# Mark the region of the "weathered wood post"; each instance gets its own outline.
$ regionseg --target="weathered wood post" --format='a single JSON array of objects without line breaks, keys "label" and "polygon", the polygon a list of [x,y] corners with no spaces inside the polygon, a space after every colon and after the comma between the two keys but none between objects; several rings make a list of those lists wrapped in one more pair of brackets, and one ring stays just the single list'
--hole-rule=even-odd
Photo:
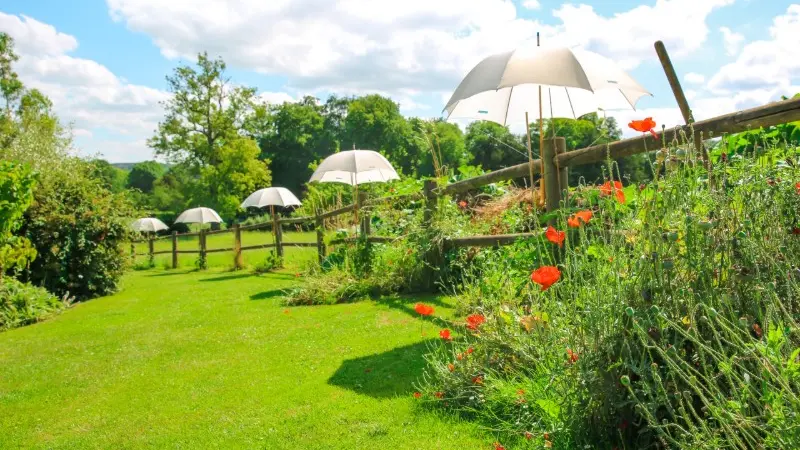
[{"label": "weathered wood post", "polygon": [[199,233],[199,247],[200,253],[201,269],[206,269],[207,265],[206,252],[206,237],[205,230],[201,229]]},{"label": "weathered wood post", "polygon": [[130,253],[132,261],[135,261],[136,254],[135,247],[135,241],[132,240],[130,246]]},{"label": "weathered wood post", "polygon": [[558,163],[558,155],[565,153],[567,152],[565,140],[563,147],[556,144],[556,154],[555,163],[559,170],[558,172],[558,176],[561,192],[561,198],[564,202],[568,202],[569,192],[569,166],[560,166]]},{"label": "weathered wood post", "polygon": [[154,237],[149,237],[148,240],[148,262],[151,266],[154,265]]},{"label": "weathered wood post", "polygon": [[423,193],[425,198],[426,203],[423,218],[424,224],[426,228],[431,224],[434,212],[435,212],[437,204],[437,198],[434,192],[436,185],[436,180],[425,180],[424,185]]},{"label": "weathered wood post", "polygon": [[173,231],[171,236],[172,246],[172,267],[173,269],[177,269],[178,265],[178,256],[177,235],[177,231]]},{"label": "weathered wood post", "polygon": [[276,215],[273,210],[273,229],[275,236],[275,244],[276,254],[280,260],[283,258],[282,235],[282,231],[277,214]]},{"label": "weathered wood post", "polygon": [[236,223],[234,226],[234,267],[238,270],[243,268],[244,266],[242,255],[241,244],[241,231],[240,224]]},{"label": "weathered wood post", "polygon": [[564,137],[557,137],[550,139],[546,139],[542,149],[541,156],[545,186],[546,209],[547,213],[558,209],[561,199],[561,188],[559,184],[559,170],[555,158],[557,154],[557,148],[562,148],[565,153],[566,143]]},{"label": "weathered wood post", "polygon": [[[354,211],[358,211],[362,209],[366,202],[367,198],[367,193],[362,191],[358,191],[357,198],[355,205]],[[359,230],[362,235],[369,234],[365,227],[365,221],[368,217],[368,214],[366,214],[366,211],[361,212],[361,217]]]},{"label": "weathered wood post", "polygon": [[324,261],[325,257],[326,250],[324,240],[324,221],[322,217],[322,212],[318,207],[315,211],[316,237],[317,241],[318,257],[320,264]]},{"label": "weathered wood post", "polygon": [[[679,79],[666,49],[662,41],[656,41],[654,45],[658,56],[675,98],[685,122],[693,130],[691,126],[695,121],[692,112],[680,83]],[[714,183],[711,179],[711,163],[701,137],[701,132],[693,131],[692,139],[695,147],[695,151],[701,155],[706,169],[709,174],[709,182]]]}]

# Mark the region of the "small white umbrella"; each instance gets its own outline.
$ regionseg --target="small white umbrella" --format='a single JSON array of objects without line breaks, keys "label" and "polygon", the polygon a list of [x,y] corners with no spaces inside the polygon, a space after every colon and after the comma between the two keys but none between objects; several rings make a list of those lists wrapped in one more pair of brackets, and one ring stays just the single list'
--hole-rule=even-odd
[{"label": "small white umbrella", "polygon": [[270,206],[271,215],[273,220],[273,226],[275,235],[277,240],[278,227],[281,226],[277,223],[274,207],[279,206],[285,207],[290,206],[300,206],[301,202],[292,192],[285,188],[281,187],[268,187],[270,188],[261,189],[250,195],[241,205],[242,208],[253,207],[262,208],[260,207]]},{"label": "small white umbrella", "polygon": [[362,150],[354,149],[333,154],[324,159],[312,175],[310,181],[343,183],[354,186],[354,221],[358,221],[358,196],[357,185],[372,182],[385,182],[400,178],[390,162],[379,153],[371,150]]},{"label": "small white umbrella", "polygon": [[131,228],[135,231],[144,232],[155,232],[168,229],[167,225],[163,223],[163,222],[156,218],[142,218],[137,220],[131,224]]},{"label": "small white umbrella", "polygon": [[300,206],[301,202],[292,192],[285,188],[281,187],[268,187],[270,188],[261,189],[251,194],[241,205],[242,208],[252,207],[261,208],[267,206],[279,206],[283,207],[294,206]]},{"label": "small white umbrella", "polygon": [[333,154],[327,157],[319,166],[312,175],[310,181],[327,182],[337,182],[354,186],[371,182],[385,182],[400,178],[390,162],[379,153],[371,150],[358,150],[354,149]]},{"label": "small white umbrella", "polygon": [[212,209],[204,207],[200,207],[187,210],[181,213],[174,223],[198,223],[202,224],[209,223],[219,223],[223,221],[218,214]]}]

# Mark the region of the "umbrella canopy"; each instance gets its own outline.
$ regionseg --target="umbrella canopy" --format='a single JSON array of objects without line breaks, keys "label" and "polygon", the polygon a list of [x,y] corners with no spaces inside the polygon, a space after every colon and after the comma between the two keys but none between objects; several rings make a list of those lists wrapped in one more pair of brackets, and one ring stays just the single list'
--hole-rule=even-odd
[{"label": "umbrella canopy", "polygon": [[155,232],[168,229],[167,225],[163,223],[163,222],[156,218],[142,218],[137,220],[131,224],[131,228],[135,231],[144,232]]},{"label": "umbrella canopy", "polygon": [[489,56],[474,67],[461,82],[444,108],[448,119],[463,118],[489,120],[505,126],[510,121],[521,120],[525,112],[536,110],[540,100],[546,117],[575,118],[599,110],[633,109],[640,98],[651,94],[610,60],[597,54],[582,49],[530,47]]},{"label": "umbrella canopy", "polygon": [[223,221],[218,214],[212,209],[204,207],[200,207],[187,210],[181,213],[179,217],[175,221],[175,223],[198,223],[202,224],[209,223],[219,223]]},{"label": "umbrella canopy", "polygon": [[371,182],[385,182],[395,179],[399,179],[399,176],[387,159],[377,152],[370,150],[348,150],[331,155],[324,160],[313,174],[310,181],[327,182],[338,182],[353,186]]},{"label": "umbrella canopy", "polygon": [[280,206],[284,207],[291,206],[299,206],[302,204],[293,193],[287,189],[282,187],[268,187],[270,188],[261,189],[250,195],[241,205],[242,208],[253,207],[259,208],[267,206]]}]

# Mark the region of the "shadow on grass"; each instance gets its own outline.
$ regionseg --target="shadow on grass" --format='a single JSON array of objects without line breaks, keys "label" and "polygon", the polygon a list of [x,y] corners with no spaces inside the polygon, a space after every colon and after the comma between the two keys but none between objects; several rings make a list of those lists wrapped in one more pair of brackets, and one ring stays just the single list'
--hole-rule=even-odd
[{"label": "shadow on grass", "polygon": [[398,396],[409,395],[414,391],[413,383],[418,379],[425,365],[424,357],[432,340],[426,340],[418,343],[396,348],[383,353],[353,359],[345,360],[332,376],[328,380],[328,384],[344,388],[365,395],[376,398],[389,398]]},{"label": "shadow on grass", "polygon": [[418,320],[422,320],[442,326],[448,326],[450,322],[440,317],[435,313],[431,316],[422,316],[414,310],[414,306],[418,303],[423,303],[427,305],[431,305],[442,308],[451,308],[451,306],[443,302],[440,297],[428,294],[426,295],[404,296],[394,296],[382,297],[376,300],[377,303],[392,309],[398,310],[403,312]]},{"label": "shadow on grass", "polygon": [[193,270],[186,271],[170,270],[171,271],[167,271],[160,273],[153,274],[149,274],[146,276],[151,277],[161,277],[165,276],[184,275],[188,274],[193,272]]},{"label": "shadow on grass", "polygon": [[254,276],[257,276],[257,274],[251,273],[240,273],[236,274],[232,274],[220,276],[209,278],[203,278],[198,281],[205,282],[209,282],[226,281],[238,279],[246,278]]},{"label": "shadow on grass", "polygon": [[285,293],[285,291],[281,289],[273,289],[273,290],[261,292],[250,296],[250,300],[265,300],[278,297],[282,297]]}]

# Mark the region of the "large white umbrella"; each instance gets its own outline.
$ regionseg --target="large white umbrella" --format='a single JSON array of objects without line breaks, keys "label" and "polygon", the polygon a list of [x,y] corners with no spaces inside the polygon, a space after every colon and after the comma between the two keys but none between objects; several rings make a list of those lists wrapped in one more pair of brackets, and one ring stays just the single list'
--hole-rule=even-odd
[{"label": "large white umbrella", "polygon": [[444,108],[448,119],[463,118],[487,120],[506,125],[511,121],[521,121],[525,113],[533,110],[540,103],[550,117],[575,118],[600,110],[633,109],[640,98],[652,94],[610,60],[600,55],[582,49],[562,48],[529,47],[489,56],[476,65],[461,82]]},{"label": "large white umbrella", "polygon": [[144,232],[155,232],[168,229],[167,225],[163,223],[163,222],[156,218],[142,218],[137,220],[131,224],[131,228],[135,231]]},{"label": "large white umbrella", "polygon": [[[583,115],[600,110],[633,109],[640,98],[651,94],[609,59],[585,50],[561,47],[551,48],[538,47],[538,34],[536,47],[527,47],[489,56],[476,65],[467,75],[454,92],[444,109],[447,113],[447,119],[464,118],[488,120],[504,125],[525,118],[531,181],[533,183],[533,163],[527,113],[538,104],[540,124],[540,149],[543,142],[543,109],[549,111],[550,118],[562,117],[576,119]],[[544,198],[544,183],[540,181],[540,195]]]},{"label": "large white umbrella", "polygon": [[174,223],[198,223],[202,224],[209,223],[219,223],[223,221],[218,214],[212,209],[204,207],[200,207],[187,210],[181,213]]},{"label": "large white umbrella", "polygon": [[242,208],[252,207],[261,208],[267,206],[279,206],[283,207],[294,206],[300,206],[301,202],[292,192],[285,188],[281,187],[268,187],[270,188],[261,189],[251,194],[241,205]]},{"label": "large white umbrella", "polygon": [[312,175],[310,181],[344,183],[352,186],[372,182],[385,182],[399,178],[399,176],[388,160],[379,153],[371,150],[357,150],[353,149],[333,154],[327,157],[319,166]]}]

